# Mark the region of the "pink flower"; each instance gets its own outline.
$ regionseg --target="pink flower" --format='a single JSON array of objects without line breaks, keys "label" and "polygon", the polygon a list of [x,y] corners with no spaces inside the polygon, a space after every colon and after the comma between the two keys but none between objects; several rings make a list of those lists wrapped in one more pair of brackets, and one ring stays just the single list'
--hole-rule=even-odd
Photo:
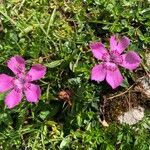
[{"label": "pink flower", "polygon": [[90,47],[95,58],[102,61],[102,63],[94,66],[91,72],[91,80],[94,80],[98,82],[103,81],[105,78],[107,82],[113,89],[114,89],[119,86],[123,82],[123,78],[119,70],[118,65],[119,65],[130,70],[132,70],[136,69],[139,65],[141,61],[140,57],[139,56],[136,52],[132,51],[129,52],[125,54],[122,54],[123,51],[127,48],[130,43],[130,40],[126,37],[121,38],[123,39],[117,40],[117,39],[115,35],[110,37],[110,51],[107,51],[107,50],[102,43],[98,42],[97,42],[90,44]]},{"label": "pink flower", "polygon": [[39,64],[34,65],[26,74],[25,69],[25,61],[22,57],[18,56],[14,56],[8,61],[7,65],[13,72],[16,76],[14,77],[9,76],[5,74],[1,74],[0,77],[0,92],[4,92],[9,91],[8,95],[5,98],[5,104],[9,107],[7,108],[12,108],[19,104],[22,98],[24,93],[28,102],[38,102],[38,100],[41,94],[41,90],[39,86],[32,83],[32,81],[38,80],[45,76],[46,70],[47,69],[43,66]]}]

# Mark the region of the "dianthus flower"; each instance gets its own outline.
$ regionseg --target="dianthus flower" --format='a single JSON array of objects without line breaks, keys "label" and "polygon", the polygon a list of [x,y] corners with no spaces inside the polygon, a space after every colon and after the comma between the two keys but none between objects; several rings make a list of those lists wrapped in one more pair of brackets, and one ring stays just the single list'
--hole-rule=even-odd
[{"label": "dianthus flower", "polygon": [[107,50],[101,42],[97,42],[93,43],[90,44],[90,47],[95,58],[102,61],[100,64],[94,66],[91,72],[91,80],[94,80],[98,82],[103,81],[105,78],[107,82],[113,89],[114,89],[121,85],[123,81],[123,76],[122,76],[118,67],[119,66],[121,66],[127,69],[132,70],[136,69],[139,65],[141,61],[140,57],[139,56],[136,52],[132,51],[127,52],[126,54],[122,54],[125,49],[129,46],[130,42],[129,38],[125,37],[125,36],[121,39],[119,40],[114,34],[110,39],[110,49],[108,52]]},{"label": "dianthus flower", "polygon": [[33,65],[29,71],[27,72],[26,73],[25,66],[25,61],[22,57],[18,56],[14,56],[8,61],[7,65],[10,70],[15,74],[15,77],[12,77],[5,74],[1,74],[0,77],[0,92],[6,92],[8,93],[6,97],[5,98],[5,103],[10,109],[14,107],[19,104],[24,95],[25,95],[28,102],[38,102],[38,100],[41,94],[41,90],[39,86],[35,84],[32,83],[33,81],[41,79],[45,75],[46,71],[46,68],[43,66],[39,64]]}]

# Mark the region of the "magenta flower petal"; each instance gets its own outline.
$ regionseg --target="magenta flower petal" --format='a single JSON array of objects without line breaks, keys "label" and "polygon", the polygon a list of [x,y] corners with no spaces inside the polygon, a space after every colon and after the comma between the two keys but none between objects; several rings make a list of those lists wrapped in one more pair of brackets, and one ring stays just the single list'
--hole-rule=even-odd
[{"label": "magenta flower petal", "polygon": [[22,92],[17,92],[16,90],[12,90],[6,97],[5,99],[5,103],[8,107],[9,108],[11,109],[12,108],[19,104],[22,98]]},{"label": "magenta flower petal", "polygon": [[95,81],[99,82],[104,80],[106,75],[106,71],[104,67],[103,68],[103,64],[99,64],[101,65],[95,65],[92,70],[91,73],[91,80],[95,80]]},{"label": "magenta flower petal", "polygon": [[130,39],[125,36],[118,42],[117,50],[120,54],[128,47],[130,43]]},{"label": "magenta flower petal", "polygon": [[41,90],[39,86],[34,84],[30,84],[30,86],[24,91],[26,96],[27,101],[32,102],[36,102],[34,103],[38,102],[39,97],[40,99],[41,94]]},{"label": "magenta flower petal", "polygon": [[117,50],[119,53],[120,54],[128,47],[130,43],[130,39],[124,36],[121,40],[117,39],[117,38],[114,34],[112,37],[111,35],[110,42],[110,47],[111,51],[113,51]]},{"label": "magenta flower petal", "polygon": [[118,43],[115,35],[113,35],[112,37],[111,35],[110,42],[110,50],[113,51],[117,50],[117,47]]},{"label": "magenta flower petal", "polygon": [[99,59],[97,60],[102,60],[103,58],[102,59],[103,55],[104,54],[108,53],[107,50],[101,42],[94,42],[96,43],[92,43],[91,42],[90,47],[95,58]]},{"label": "magenta flower petal", "polygon": [[0,74],[0,92],[5,92],[12,88],[13,86],[13,81],[12,83],[13,77],[9,76],[5,74]]},{"label": "magenta flower petal", "polygon": [[122,81],[123,83],[123,78],[117,66],[113,63],[108,63],[108,67],[107,71],[106,80],[110,86],[114,89],[118,87],[120,84],[121,86]]},{"label": "magenta flower petal", "polygon": [[121,66],[130,70],[132,70],[136,69],[139,65],[141,61],[141,59],[137,53],[133,51],[131,51],[127,53],[122,55],[123,61],[123,63],[119,65],[121,65]]},{"label": "magenta flower petal", "polygon": [[38,80],[44,77],[44,76],[46,72],[46,67],[43,66],[39,64],[37,64],[33,66],[32,67],[27,74],[27,80],[31,81]]},{"label": "magenta flower petal", "polygon": [[16,56],[12,57],[8,62],[7,65],[14,73],[14,74],[18,75],[24,72],[25,70],[25,61],[22,57],[18,56]]}]

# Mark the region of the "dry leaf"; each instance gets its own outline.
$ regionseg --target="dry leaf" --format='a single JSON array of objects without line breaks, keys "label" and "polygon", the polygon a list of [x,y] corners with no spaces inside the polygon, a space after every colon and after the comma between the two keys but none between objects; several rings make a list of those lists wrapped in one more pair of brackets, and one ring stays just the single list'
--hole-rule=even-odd
[{"label": "dry leaf", "polygon": [[146,76],[145,76],[142,78],[138,80],[137,81],[137,85],[135,86],[135,90],[138,92],[140,92],[148,98],[150,98],[150,74]]},{"label": "dry leaf", "polygon": [[67,103],[71,106],[72,105],[71,101],[70,97],[71,99],[71,92],[68,90],[63,90],[59,92],[58,95],[59,100],[66,102],[69,102]]},{"label": "dry leaf", "polygon": [[150,68],[150,54],[149,52],[146,56],[146,63],[149,68]]},{"label": "dry leaf", "polygon": [[105,121],[107,120],[103,120],[102,122],[101,120],[101,124],[105,127],[108,127],[110,125]]}]

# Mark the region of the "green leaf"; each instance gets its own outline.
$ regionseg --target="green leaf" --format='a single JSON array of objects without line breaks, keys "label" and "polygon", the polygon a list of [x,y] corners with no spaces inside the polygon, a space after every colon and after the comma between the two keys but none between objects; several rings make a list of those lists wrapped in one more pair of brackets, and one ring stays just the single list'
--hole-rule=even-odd
[{"label": "green leaf", "polygon": [[39,117],[40,115],[40,117],[43,121],[50,113],[50,111],[41,111]]},{"label": "green leaf", "polygon": [[62,65],[60,64],[64,61],[62,60],[57,60],[55,61],[54,61],[50,63],[45,64],[45,66],[47,66],[49,68],[54,68],[60,65]]},{"label": "green leaf", "polygon": [[5,94],[4,93],[0,93],[0,101],[4,100]]},{"label": "green leaf", "polygon": [[70,139],[68,138],[64,138],[60,144],[60,149],[64,149],[63,148],[68,146],[70,141]]}]

